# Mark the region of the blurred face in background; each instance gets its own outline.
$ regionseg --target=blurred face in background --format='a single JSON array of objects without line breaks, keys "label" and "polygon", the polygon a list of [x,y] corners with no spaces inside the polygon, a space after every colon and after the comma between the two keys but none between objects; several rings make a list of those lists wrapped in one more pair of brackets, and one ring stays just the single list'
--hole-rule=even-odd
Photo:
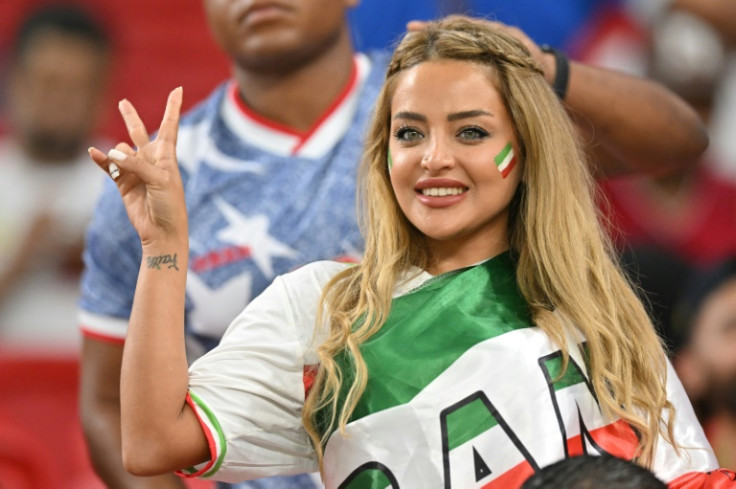
[{"label": "blurred face in background", "polygon": [[688,375],[685,384],[696,398],[704,399],[714,408],[718,410],[726,409],[736,416],[736,276],[724,283],[707,297],[695,319],[691,338],[685,353],[691,371]]},{"label": "blurred face in background", "polygon": [[337,42],[350,42],[346,16],[347,9],[358,4],[356,0],[203,0],[212,33],[221,47],[238,65],[247,70],[278,73],[288,71],[307,63],[325,52]]},{"label": "blurred face in background", "polygon": [[673,10],[662,15],[653,26],[650,64],[648,76],[662,83],[690,103],[707,120],[716,93],[726,71],[728,56],[726,45],[714,28],[704,20],[682,11]]},{"label": "blurred face in background", "polygon": [[85,149],[92,132],[97,123],[105,87],[108,57],[106,53],[87,40],[59,32],[47,31],[37,35],[17,60],[11,71],[9,87],[8,107],[11,129],[27,152],[41,160],[53,161],[73,158]]}]

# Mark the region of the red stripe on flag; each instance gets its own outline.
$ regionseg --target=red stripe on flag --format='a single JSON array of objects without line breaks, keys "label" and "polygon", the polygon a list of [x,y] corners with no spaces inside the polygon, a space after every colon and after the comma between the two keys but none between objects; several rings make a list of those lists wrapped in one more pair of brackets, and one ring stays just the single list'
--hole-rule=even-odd
[{"label": "red stripe on flag", "polygon": [[314,382],[319,368],[315,365],[305,365],[303,369],[303,381],[305,393],[305,399],[309,393]]},{"label": "red stripe on flag", "polygon": [[736,488],[736,474],[732,471],[723,469],[719,469],[709,473],[695,472],[691,472],[680,476],[668,484],[669,489],[732,489]]},{"label": "red stripe on flag", "polygon": [[519,488],[530,476],[534,474],[534,471],[527,461],[524,461],[508,470],[482,487],[481,489],[500,489]]},{"label": "red stripe on flag", "polygon": [[[595,442],[599,446],[607,452],[614,456],[628,460],[633,459],[637,452],[638,448],[638,439],[632,428],[623,419],[589,432]],[[581,434],[567,439],[568,453],[570,457],[582,455],[583,454]]]}]

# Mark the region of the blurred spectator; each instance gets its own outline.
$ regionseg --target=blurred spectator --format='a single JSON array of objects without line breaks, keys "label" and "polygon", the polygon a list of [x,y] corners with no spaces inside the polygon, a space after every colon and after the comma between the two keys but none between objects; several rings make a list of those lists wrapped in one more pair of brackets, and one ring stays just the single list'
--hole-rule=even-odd
[{"label": "blurred spectator", "polygon": [[672,4],[672,8],[692,13],[702,18],[718,30],[727,42],[732,45],[736,45],[736,2],[729,0],[671,0]]},{"label": "blurred spectator", "polygon": [[22,344],[28,347],[76,347],[76,304],[84,231],[101,188],[102,180],[95,168],[90,165],[86,149],[91,143],[103,99],[109,65],[110,45],[102,27],[85,12],[70,6],[49,6],[30,13],[18,29],[8,64],[6,101],[8,132],[0,142],[0,313],[0,340],[6,344]]},{"label": "blurred spectator", "polygon": [[532,476],[522,485],[521,489],[556,489],[561,488],[572,489],[667,489],[666,484],[659,479],[650,471],[629,461],[607,455],[596,456],[592,455],[583,455],[559,461],[544,468]]},{"label": "blurred spectator", "polygon": [[[708,151],[698,164],[660,175],[639,175],[613,179],[601,182],[601,189],[606,201],[603,207],[611,224],[611,230],[626,262],[630,263],[633,276],[647,294],[651,312],[665,336],[669,336],[671,309],[690,268],[706,267],[736,252],[736,184],[720,175],[716,169],[725,164],[715,162],[716,154]],[[665,85],[690,103],[710,129],[724,76],[728,49],[717,30],[702,19],[686,12],[659,7],[646,24],[639,23],[622,9],[609,11],[587,35],[591,42],[581,56],[589,62],[645,75]],[[672,138],[669,134],[663,133],[662,138]],[[648,33],[644,25],[649,25],[652,29]]]},{"label": "blurred spectator", "polygon": [[694,406],[721,466],[730,469],[736,469],[736,254],[710,269],[698,273],[693,277],[675,311],[675,354],[673,364]]},{"label": "blurred spectator", "polygon": [[[650,245],[671,253],[697,266],[707,266],[736,251],[736,185],[720,177],[713,169],[712,154],[707,154],[700,164],[660,176],[638,176],[607,181],[602,187],[611,202],[614,225],[620,229],[619,241],[628,245]],[[725,64],[725,46],[715,30],[702,20],[684,12],[669,12],[654,24],[648,68],[650,77],[664,84],[688,101],[699,113],[706,124],[710,122],[717,92]]]}]

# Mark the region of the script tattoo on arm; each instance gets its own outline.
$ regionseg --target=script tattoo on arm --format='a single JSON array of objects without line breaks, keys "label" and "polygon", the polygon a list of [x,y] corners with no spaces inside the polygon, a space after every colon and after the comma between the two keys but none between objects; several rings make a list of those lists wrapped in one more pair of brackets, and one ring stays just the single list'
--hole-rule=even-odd
[{"label": "script tattoo on arm", "polygon": [[168,265],[167,268],[173,268],[179,272],[179,269],[177,263],[177,254],[170,255],[169,254],[152,257],[147,257],[148,268],[154,268],[160,270],[162,265]]}]

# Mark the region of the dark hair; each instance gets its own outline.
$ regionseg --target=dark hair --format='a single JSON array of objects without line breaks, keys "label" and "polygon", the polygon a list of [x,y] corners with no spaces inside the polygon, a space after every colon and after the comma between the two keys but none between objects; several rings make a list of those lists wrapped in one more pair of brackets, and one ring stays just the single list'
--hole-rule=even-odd
[{"label": "dark hair", "polygon": [[732,279],[736,279],[736,256],[727,258],[704,270],[697,270],[690,278],[676,307],[673,315],[675,352],[689,342],[697,315],[708,297],[726,282]]},{"label": "dark hair", "polygon": [[72,5],[53,4],[44,6],[30,12],[21,23],[15,35],[12,50],[12,58],[17,61],[23,56],[36,36],[48,32],[55,32],[76,37],[88,41],[103,52],[110,51],[110,40],[103,25],[86,10]]},{"label": "dark hair", "polygon": [[666,484],[655,476],[651,471],[633,463],[610,455],[595,456],[589,455],[583,455],[562,460],[546,467],[533,475],[522,485],[521,489],[556,489],[560,488],[571,489],[667,489]]},{"label": "dark hair", "polygon": [[673,322],[674,312],[682,296],[683,290],[694,270],[694,266],[683,258],[657,247],[648,245],[629,245],[621,252],[621,262],[632,282],[637,286],[655,327],[665,343],[669,354],[673,353],[678,348],[678,339]]}]

